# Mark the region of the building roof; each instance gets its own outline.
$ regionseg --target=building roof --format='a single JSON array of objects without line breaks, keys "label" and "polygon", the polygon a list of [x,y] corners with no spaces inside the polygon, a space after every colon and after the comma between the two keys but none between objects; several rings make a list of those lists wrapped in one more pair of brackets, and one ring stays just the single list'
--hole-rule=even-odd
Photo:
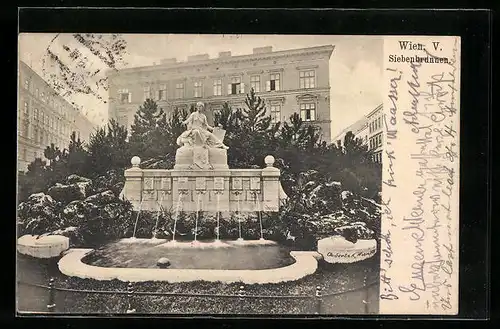
[{"label": "building roof", "polygon": [[162,64],[133,67],[117,70],[111,69],[106,72],[106,76],[112,76],[116,74],[124,72],[143,71],[174,68],[188,67],[218,63],[227,63],[238,62],[248,60],[253,60],[261,58],[275,58],[306,54],[311,53],[326,53],[330,57],[335,47],[334,45],[324,45],[312,47],[292,49],[279,51],[272,51],[272,46],[264,47],[254,48],[254,53],[245,55],[231,56],[229,52],[219,52],[219,57],[209,59],[208,54],[201,54],[189,56],[187,61],[176,62],[174,58],[168,59]]},{"label": "building roof", "polygon": [[365,127],[367,122],[367,117],[363,117],[357,121],[341,131],[340,133],[336,135],[333,141],[336,141],[343,138],[343,137],[347,132],[351,131],[356,135],[357,132],[361,131]]},{"label": "building roof", "polygon": [[382,110],[383,106],[383,104],[381,104],[376,107],[376,108],[369,112],[366,116],[366,118],[369,118],[381,110]]},{"label": "building roof", "polygon": [[378,112],[383,109],[383,104],[380,104],[374,109],[360,119],[343,130],[331,140],[336,141],[343,138],[343,137],[347,132],[352,131],[355,135],[360,132],[364,130],[367,126],[367,125],[369,118]]}]

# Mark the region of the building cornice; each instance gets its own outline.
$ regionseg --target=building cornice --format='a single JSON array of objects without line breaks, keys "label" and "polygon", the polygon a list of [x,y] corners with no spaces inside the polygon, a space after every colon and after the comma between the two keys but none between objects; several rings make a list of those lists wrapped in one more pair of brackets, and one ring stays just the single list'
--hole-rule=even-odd
[{"label": "building cornice", "polygon": [[297,66],[296,69],[299,70],[314,69],[319,67],[319,65],[305,65],[303,66]]},{"label": "building cornice", "polygon": [[298,101],[311,100],[311,99],[317,101],[319,97],[320,96],[314,93],[309,92],[305,92],[305,93],[300,94],[296,96],[296,100]]},{"label": "building cornice", "polygon": [[331,45],[322,46],[273,52],[266,53],[218,58],[200,61],[186,62],[180,62],[171,64],[157,65],[152,65],[139,67],[125,68],[118,71],[112,70],[105,72],[107,76],[112,77],[121,75],[134,74],[138,72],[147,72],[161,70],[167,71],[178,70],[182,68],[198,68],[210,66],[216,64],[224,65],[225,64],[232,64],[282,58],[299,57],[314,55],[325,55],[329,59],[334,50],[335,46]]},{"label": "building cornice", "polygon": [[382,110],[383,106],[383,104],[381,104],[376,107],[376,108],[369,112],[366,116],[366,118],[369,118],[378,112],[378,111]]},{"label": "building cornice", "polygon": [[264,70],[260,69],[262,70],[250,70],[246,72],[248,76],[249,75],[254,75],[263,74],[264,72]]},{"label": "building cornice", "polygon": [[267,102],[274,103],[272,102],[277,102],[284,103],[286,99],[284,95],[282,96],[276,96],[266,97],[265,100]]},{"label": "building cornice", "polygon": [[207,76],[205,75],[201,76],[193,76],[189,77],[188,81],[189,80],[192,81],[203,80],[207,79]]},{"label": "building cornice", "polygon": [[[305,90],[303,89],[298,89],[282,91],[260,92],[254,94],[266,101],[273,99],[285,98],[286,95],[296,95],[297,102],[312,99],[317,100],[324,95],[321,95],[330,91],[330,87],[326,88],[318,88]],[[200,100],[208,102],[228,102],[245,99],[246,93],[244,94],[213,96],[213,95],[202,97],[194,97],[174,99],[160,100],[155,101],[159,104],[164,104],[175,105],[187,103],[192,103]],[[110,99],[110,104],[114,104],[117,107],[135,107],[142,104],[144,102],[137,102],[121,104],[117,103],[113,100]],[[329,97],[328,93],[325,97]]]}]

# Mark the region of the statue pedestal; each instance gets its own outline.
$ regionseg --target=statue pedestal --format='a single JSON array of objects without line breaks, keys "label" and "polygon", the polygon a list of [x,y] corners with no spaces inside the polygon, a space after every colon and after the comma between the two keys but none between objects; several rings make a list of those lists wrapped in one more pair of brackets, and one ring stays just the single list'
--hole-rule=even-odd
[{"label": "statue pedestal", "polygon": [[162,205],[164,209],[177,209],[192,212],[199,210],[210,212],[253,212],[257,211],[272,212],[277,212],[281,203],[286,197],[281,187],[280,180],[280,169],[273,167],[274,158],[270,156],[265,157],[266,168],[260,169],[229,169],[227,163],[227,151],[223,149],[209,149],[201,147],[182,147],[177,150],[175,169],[139,169],[140,159],[135,159],[132,163],[133,167],[125,171],[125,185],[121,195],[132,203],[135,210],[158,211]]},{"label": "statue pedestal", "polygon": [[176,150],[176,161],[174,169],[194,170],[199,169],[228,169],[227,158],[227,150],[219,148],[206,148],[197,146],[193,147],[184,146]]}]

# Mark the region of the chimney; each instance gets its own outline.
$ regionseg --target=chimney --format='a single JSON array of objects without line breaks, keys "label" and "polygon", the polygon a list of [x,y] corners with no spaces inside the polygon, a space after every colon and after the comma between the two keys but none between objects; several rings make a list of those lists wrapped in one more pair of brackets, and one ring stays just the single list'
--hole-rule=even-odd
[{"label": "chimney", "polygon": [[272,46],[268,46],[264,47],[261,47],[253,48],[253,54],[259,54],[268,53],[272,52]]},{"label": "chimney", "polygon": [[162,59],[160,62],[161,65],[171,64],[175,64],[177,62],[176,58],[170,58],[166,59]]},{"label": "chimney", "polygon": [[219,52],[219,58],[222,58],[231,57],[231,51],[227,51],[223,52]]},{"label": "chimney", "polygon": [[207,54],[200,54],[198,55],[188,56],[188,61],[198,61],[207,60],[209,59],[209,55]]}]

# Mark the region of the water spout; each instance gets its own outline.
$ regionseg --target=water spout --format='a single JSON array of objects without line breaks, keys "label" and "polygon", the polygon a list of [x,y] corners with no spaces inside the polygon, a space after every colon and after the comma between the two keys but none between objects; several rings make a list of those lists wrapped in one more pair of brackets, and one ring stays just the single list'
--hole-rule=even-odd
[{"label": "water spout", "polygon": [[182,192],[184,191],[179,191],[178,199],[177,201],[176,210],[174,216],[174,223],[172,235],[172,242],[175,242],[176,226],[180,211],[181,207],[182,197],[184,193]]},{"label": "water spout", "polygon": [[162,208],[163,200],[164,196],[162,193],[160,202],[158,204],[158,208],[156,220],[155,226],[153,232],[152,238],[155,239],[157,238],[158,224],[159,219],[160,215],[160,212]]},{"label": "water spout", "polygon": [[256,191],[255,193],[254,191],[255,198],[257,202],[258,211],[258,216],[260,227],[260,240],[264,240],[263,233],[262,216],[262,210],[258,191]]},{"label": "water spout", "polygon": [[217,222],[216,233],[216,241],[220,241],[220,192],[216,192],[216,218]]},{"label": "water spout", "polygon": [[239,241],[243,241],[242,235],[241,224],[241,194],[238,193],[237,208],[237,218],[238,222],[239,238],[236,240]]},{"label": "water spout", "polygon": [[197,241],[198,226],[199,214],[201,208],[203,208],[200,205],[200,201],[202,201],[201,195],[202,193],[200,190],[197,195],[197,199],[196,214],[195,221],[194,240],[195,244]]},{"label": "water spout", "polygon": [[133,234],[132,238],[135,239],[136,237],[136,233],[138,221],[140,213],[142,209],[142,205],[143,201],[142,199],[139,206],[139,208],[136,219],[134,227]]}]

